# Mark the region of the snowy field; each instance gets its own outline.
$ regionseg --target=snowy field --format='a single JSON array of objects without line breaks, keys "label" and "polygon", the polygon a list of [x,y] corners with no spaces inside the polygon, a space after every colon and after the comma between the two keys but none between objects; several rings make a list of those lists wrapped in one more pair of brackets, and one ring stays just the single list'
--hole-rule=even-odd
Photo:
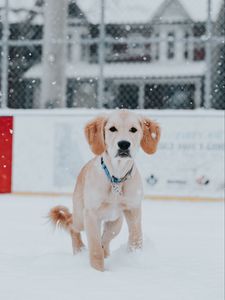
[{"label": "snowy field", "polygon": [[70,237],[62,231],[54,231],[46,221],[45,216],[53,205],[62,204],[71,207],[71,201],[69,197],[58,198],[42,197],[27,197],[7,195],[0,195],[0,299],[5,300],[63,300],[87,300],[104,299],[157,300],[161,299],[170,300],[223,300],[223,282],[224,260],[223,243],[224,204],[220,202],[206,202],[202,203],[167,201],[143,201],[143,210],[144,250],[131,254],[126,253],[127,229],[125,223],[122,231],[112,244],[112,256],[106,260],[106,272],[102,273],[95,271],[89,267],[87,251],[74,257],[72,254]]}]

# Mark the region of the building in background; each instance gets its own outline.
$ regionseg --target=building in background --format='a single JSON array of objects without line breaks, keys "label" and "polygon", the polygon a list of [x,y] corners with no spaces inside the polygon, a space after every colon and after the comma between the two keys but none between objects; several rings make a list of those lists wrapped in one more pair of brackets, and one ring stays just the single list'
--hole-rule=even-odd
[{"label": "building in background", "polygon": [[[104,54],[105,58],[104,69],[104,106],[111,108],[117,107],[140,108],[192,108],[201,107],[204,103],[204,87],[206,70],[205,53],[205,44],[207,13],[207,1],[181,0],[132,0],[105,0],[105,35]],[[99,71],[99,40],[100,0],[78,0],[69,2],[68,17],[68,38],[66,74],[67,78],[67,107],[97,107],[97,91]],[[18,82],[16,96],[11,100],[11,107],[38,107],[39,102],[43,67],[41,62],[42,44],[32,46],[28,55],[20,54],[25,57],[25,67],[20,55],[16,64],[12,58],[13,64],[12,70],[19,67],[20,71],[15,74],[13,70],[10,80],[15,77]],[[22,20],[11,23],[11,27],[21,28],[19,35],[28,39],[42,40],[44,22],[43,15],[43,0],[22,0],[21,5],[24,14]],[[217,27],[218,34],[224,35],[220,28],[224,27],[219,19],[224,8],[224,0],[212,0],[212,24],[222,24]],[[215,107],[220,108],[220,99],[213,101]],[[14,11],[16,21],[20,13],[18,8],[18,12]],[[20,51],[26,51],[26,47],[22,47]],[[221,56],[217,54],[217,59]],[[213,68],[213,72],[218,72]]]},{"label": "building in background", "polygon": [[[27,108],[32,107],[32,103],[29,103],[30,99],[26,97],[26,89],[29,89],[30,83],[24,82],[23,77],[25,72],[36,63],[41,62],[41,53],[42,47],[41,43],[35,44],[35,41],[39,41],[42,37],[43,22],[41,24],[32,22],[32,16],[41,12],[42,10],[37,1],[33,0],[28,0],[20,1],[10,0],[9,3],[10,7],[8,16],[9,28],[9,48],[8,59],[9,57],[8,66],[8,107],[19,108]],[[0,19],[3,20],[5,0],[0,0]],[[0,57],[0,78],[2,75],[2,54]],[[2,40],[3,28],[3,24],[0,22],[0,35]],[[26,40],[31,42],[28,44],[23,42]]]},{"label": "building in background", "polygon": [[[221,41],[221,45],[214,45],[212,46],[212,50],[214,54],[212,64],[212,72],[213,76],[212,83],[212,105],[214,108],[221,109],[225,109],[225,47],[224,42],[222,43]],[[217,36],[221,37],[221,38],[225,36],[225,0],[222,0],[221,7],[217,21],[214,28],[215,34]],[[223,99],[223,101],[220,100]]]}]

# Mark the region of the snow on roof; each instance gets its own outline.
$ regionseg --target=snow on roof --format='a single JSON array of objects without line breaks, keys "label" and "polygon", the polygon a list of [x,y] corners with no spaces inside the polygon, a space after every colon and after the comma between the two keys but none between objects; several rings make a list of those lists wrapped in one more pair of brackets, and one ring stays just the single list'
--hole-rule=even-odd
[{"label": "snow on roof", "polygon": [[[148,22],[152,19],[154,15],[165,0],[105,0],[105,17],[106,23],[143,23]],[[193,21],[205,21],[207,17],[207,0],[179,0]],[[100,0],[76,0],[78,5],[84,13],[90,22],[95,23],[99,23],[100,19]],[[216,20],[219,11],[223,0],[212,0],[212,8],[211,13],[213,21]]]},{"label": "snow on roof", "polygon": [[43,14],[37,14],[37,15],[33,17],[32,22],[32,24],[41,25],[43,24],[44,18]]},{"label": "snow on roof", "polygon": [[[35,6],[36,0],[8,0],[9,2],[9,7],[12,9],[33,9]],[[5,0],[0,0],[0,7],[4,7],[5,5]]]},{"label": "snow on roof", "polygon": [[[186,62],[178,64],[170,63],[117,63],[105,64],[104,69],[104,76],[107,78],[161,78],[186,77],[201,76],[205,74],[206,69],[205,62],[192,62],[184,63]],[[72,65],[68,63],[66,70],[66,74],[67,78],[94,78],[98,77],[99,73],[99,65],[95,64],[89,64],[84,62],[80,62]],[[29,69],[25,74],[24,78],[40,79],[43,74],[43,68],[42,64],[37,64]]]},{"label": "snow on roof", "polygon": [[[105,0],[105,19],[106,23],[141,23],[149,21],[153,16],[157,9],[165,0],[133,0],[132,1],[128,0]],[[99,23],[100,19],[100,0],[77,0],[78,5],[84,13],[90,22],[95,23]]]},{"label": "snow on roof", "polygon": [[[158,10],[161,5],[169,0],[105,0],[105,23],[122,24],[143,23],[150,22]],[[205,21],[207,17],[207,0],[178,0],[183,6],[194,22],[201,21]],[[89,21],[90,22],[96,24],[100,22],[100,14],[101,0],[76,0],[76,2],[79,7],[84,13]],[[39,10],[36,5],[36,0],[9,0],[9,6],[11,11],[14,10],[14,15],[18,13],[17,10]],[[212,0],[212,8],[211,12],[212,20],[216,21],[223,0]],[[18,20],[10,11],[10,22],[15,22],[21,20],[21,16],[18,15]],[[5,3],[5,0],[0,0],[0,8],[4,7]],[[39,16],[37,23],[43,23],[43,16]]]},{"label": "snow on roof", "polygon": [[[204,21],[207,19],[208,11],[208,1],[206,0],[179,0],[188,13],[190,14],[191,18],[195,21]],[[211,17],[213,21],[216,21],[217,18],[220,10],[221,9],[223,0],[211,0]]]},{"label": "snow on roof", "polygon": [[[28,15],[27,15],[29,11],[35,11],[40,12],[40,8],[35,5],[36,4],[36,0],[9,0],[9,22],[12,23],[16,23],[26,21]],[[0,17],[1,19],[1,15],[4,13],[3,10],[5,6],[5,0],[0,0],[0,9],[1,9],[0,13]]]}]

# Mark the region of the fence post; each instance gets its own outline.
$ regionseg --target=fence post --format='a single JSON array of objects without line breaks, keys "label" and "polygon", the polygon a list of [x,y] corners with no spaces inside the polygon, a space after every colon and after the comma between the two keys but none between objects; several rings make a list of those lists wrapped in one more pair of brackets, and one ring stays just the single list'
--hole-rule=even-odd
[{"label": "fence post", "polygon": [[8,98],[8,79],[9,51],[9,43],[8,45],[10,32],[8,14],[9,16],[9,0],[5,0],[5,4],[4,15],[2,22],[3,26],[2,43],[2,60],[1,79],[1,92],[0,107],[3,108],[7,108]]},{"label": "fence post", "polygon": [[43,51],[43,73],[41,87],[41,100],[40,107],[44,108],[48,106],[57,107],[66,107],[66,85],[67,81],[66,76],[66,67],[67,63],[66,50],[67,45],[66,41],[67,31],[68,0],[46,0],[44,8],[45,10],[44,38]]},{"label": "fence post", "polygon": [[206,32],[206,38],[207,36],[206,45],[206,66],[205,85],[205,98],[204,107],[208,109],[211,107],[211,62],[212,64],[211,58],[212,54],[211,51],[212,33],[212,29],[211,10],[211,0],[208,0],[207,3],[207,13]]},{"label": "fence post", "polygon": [[101,16],[100,23],[99,42],[99,51],[98,55],[99,61],[98,60],[99,65],[99,69],[98,88],[97,108],[102,108],[103,104],[104,90],[104,70],[105,50],[104,48],[105,38],[105,0],[101,0]]}]

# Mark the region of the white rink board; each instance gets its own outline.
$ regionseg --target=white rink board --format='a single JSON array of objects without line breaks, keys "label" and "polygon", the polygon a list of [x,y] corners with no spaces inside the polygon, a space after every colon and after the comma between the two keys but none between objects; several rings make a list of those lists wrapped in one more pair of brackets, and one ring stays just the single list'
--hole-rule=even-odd
[{"label": "white rink board", "polygon": [[[154,195],[192,196],[215,197],[223,197],[224,185],[224,112],[218,111],[160,111],[146,110],[138,112],[158,121],[162,128],[162,136],[158,152],[154,155],[148,156],[141,150],[136,159],[143,178],[146,195]],[[85,123],[93,117],[104,111],[90,110],[65,110],[43,111],[35,111],[10,112],[14,117],[13,177],[13,192],[73,192],[76,176],[85,162],[93,156],[89,149],[84,137],[83,130]],[[199,181],[209,183],[200,185]]]}]

